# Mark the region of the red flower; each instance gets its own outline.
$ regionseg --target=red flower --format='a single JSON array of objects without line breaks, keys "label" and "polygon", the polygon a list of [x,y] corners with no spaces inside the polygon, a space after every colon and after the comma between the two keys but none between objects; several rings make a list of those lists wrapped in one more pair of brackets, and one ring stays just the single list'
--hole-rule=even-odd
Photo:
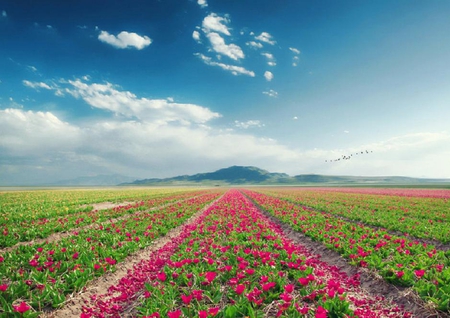
[{"label": "red flower", "polygon": [[102,267],[98,264],[94,264],[94,269],[96,270],[98,270]]},{"label": "red flower", "polygon": [[8,286],[7,284],[4,284],[0,285],[0,291],[4,291],[3,292],[7,290]]},{"label": "red flower", "polygon": [[14,310],[15,311],[20,313],[24,313],[30,309],[31,307],[25,302],[20,303],[18,306],[13,306]]},{"label": "red flower", "polygon": [[404,276],[404,271],[398,271],[396,274],[397,278],[400,278]]},{"label": "red flower", "polygon": [[199,318],[207,318],[208,314],[207,311],[201,310],[198,312]]},{"label": "red flower", "polygon": [[79,255],[78,251],[77,253],[76,251],[72,256],[73,259],[77,259]]}]

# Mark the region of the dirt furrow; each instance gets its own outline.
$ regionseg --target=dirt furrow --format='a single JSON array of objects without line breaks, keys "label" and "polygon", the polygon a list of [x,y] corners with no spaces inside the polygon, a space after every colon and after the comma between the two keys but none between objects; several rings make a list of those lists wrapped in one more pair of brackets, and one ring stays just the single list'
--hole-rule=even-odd
[{"label": "dirt furrow", "polygon": [[439,312],[427,306],[412,289],[393,285],[388,283],[380,276],[368,269],[356,267],[348,263],[346,259],[342,257],[339,253],[329,249],[320,242],[316,241],[295,230],[289,225],[274,217],[256,202],[250,198],[246,196],[261,212],[265,216],[273,222],[281,227],[286,236],[297,244],[302,245],[319,258],[326,263],[335,265],[349,276],[358,275],[362,288],[369,294],[373,296],[382,296],[389,301],[391,301],[403,308],[407,311],[412,313],[416,317],[450,317],[445,313]]},{"label": "dirt furrow", "polygon": [[92,295],[106,295],[110,286],[114,286],[131,271],[133,271],[135,265],[150,258],[152,254],[159,251],[162,247],[172,240],[180,235],[187,224],[194,224],[197,220],[209,207],[222,198],[222,195],[189,218],[185,223],[169,231],[166,235],[155,240],[152,245],[144,249],[129,256],[123,261],[116,266],[114,272],[109,272],[102,276],[92,281],[79,292],[72,294],[66,302],[65,306],[57,310],[41,314],[40,318],[57,318],[61,317],[65,318],[74,317],[79,317],[82,312],[82,307],[89,303]]}]

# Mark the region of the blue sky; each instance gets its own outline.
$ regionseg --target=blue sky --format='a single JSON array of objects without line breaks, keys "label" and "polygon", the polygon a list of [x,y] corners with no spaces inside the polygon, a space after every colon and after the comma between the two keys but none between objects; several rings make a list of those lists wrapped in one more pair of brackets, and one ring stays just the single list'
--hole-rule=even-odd
[{"label": "blue sky", "polygon": [[[253,165],[273,172],[380,176],[387,175],[450,178],[450,88],[450,26],[448,1],[376,1],[220,0],[116,1],[0,1],[0,185],[34,184],[101,174],[119,174],[136,178],[165,177],[211,171],[233,165]],[[372,151],[348,160],[333,160],[365,150]]]}]

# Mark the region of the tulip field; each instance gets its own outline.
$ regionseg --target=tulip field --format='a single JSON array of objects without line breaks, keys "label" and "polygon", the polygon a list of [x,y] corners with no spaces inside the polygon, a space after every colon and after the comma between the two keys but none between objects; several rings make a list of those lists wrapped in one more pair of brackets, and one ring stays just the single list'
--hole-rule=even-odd
[{"label": "tulip field", "polygon": [[235,189],[215,188],[147,188],[80,190],[47,190],[0,192],[0,317],[321,317],[449,317],[450,310],[450,190],[261,187]]}]

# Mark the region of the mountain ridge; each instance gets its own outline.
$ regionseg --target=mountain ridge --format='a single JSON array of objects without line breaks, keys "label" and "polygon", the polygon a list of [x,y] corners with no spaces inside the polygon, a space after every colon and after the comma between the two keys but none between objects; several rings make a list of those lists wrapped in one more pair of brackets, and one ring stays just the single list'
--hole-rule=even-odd
[{"label": "mountain ridge", "polygon": [[450,183],[450,179],[417,178],[396,176],[371,177],[361,176],[336,176],[313,174],[303,174],[294,176],[290,176],[285,173],[274,173],[252,166],[233,166],[220,169],[213,172],[201,173],[190,175],[184,175],[167,178],[153,178],[136,180],[132,182],[119,184],[123,185],[214,185],[218,186],[223,185],[284,185],[307,184],[407,184]]}]

